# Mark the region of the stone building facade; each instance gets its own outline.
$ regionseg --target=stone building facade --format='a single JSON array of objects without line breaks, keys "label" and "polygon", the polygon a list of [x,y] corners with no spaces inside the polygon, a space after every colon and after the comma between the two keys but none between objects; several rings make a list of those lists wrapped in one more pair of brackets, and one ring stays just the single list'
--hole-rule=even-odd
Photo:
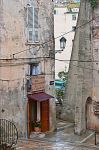
[{"label": "stone building facade", "polygon": [[99,63],[98,65],[99,57],[99,17],[98,19],[99,13],[99,1],[97,0],[97,5],[93,10],[92,8],[89,0],[81,0],[81,4],[76,31],[72,52],[70,65],[69,69],[69,73],[67,90],[65,94],[64,102],[61,117],[65,119],[69,119],[75,123],[75,133],[80,134],[88,128],[89,129],[99,130],[99,91]]},{"label": "stone building facade", "polygon": [[[11,1],[5,0],[0,0],[0,118],[5,118],[13,121],[16,125],[18,129],[20,135],[27,137],[28,133],[28,112],[27,108],[28,98],[27,96],[28,92],[27,88],[28,88],[29,79],[31,79],[31,75],[37,75],[44,74],[44,92],[54,96],[54,85],[50,85],[50,81],[54,81],[54,34],[53,7],[53,0],[44,1],[46,0],[9,0]],[[53,97],[49,101],[49,130],[51,131],[55,129],[55,103]]]}]

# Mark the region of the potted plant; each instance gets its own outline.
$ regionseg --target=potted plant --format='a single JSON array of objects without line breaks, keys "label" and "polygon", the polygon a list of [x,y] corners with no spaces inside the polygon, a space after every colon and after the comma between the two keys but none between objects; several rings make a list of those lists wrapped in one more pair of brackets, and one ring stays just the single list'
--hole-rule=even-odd
[{"label": "potted plant", "polygon": [[34,121],[34,131],[37,132],[41,132],[41,122],[40,121],[36,121],[35,123]]}]

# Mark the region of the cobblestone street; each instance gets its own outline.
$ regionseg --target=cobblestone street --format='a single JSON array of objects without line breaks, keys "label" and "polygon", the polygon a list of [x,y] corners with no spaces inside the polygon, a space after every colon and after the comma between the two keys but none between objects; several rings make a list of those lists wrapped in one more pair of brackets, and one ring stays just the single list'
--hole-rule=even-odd
[{"label": "cobblestone street", "polygon": [[[80,136],[74,134],[74,128],[73,124],[68,122],[58,121],[57,124],[57,128],[58,130],[56,132],[44,134],[39,134],[33,133],[33,134],[29,140],[19,139],[17,147],[17,150],[99,150],[99,144],[95,145],[95,141],[94,132],[92,132],[88,131],[87,133]],[[99,135],[97,135],[97,144],[99,141]]]},{"label": "cobblestone street", "polygon": [[69,143],[67,142],[63,143],[59,142],[54,142],[40,141],[30,140],[32,141],[20,141],[18,142],[18,146],[16,150],[99,150],[99,147],[95,146],[88,146],[87,144],[87,146],[83,144],[82,145],[78,144]]}]

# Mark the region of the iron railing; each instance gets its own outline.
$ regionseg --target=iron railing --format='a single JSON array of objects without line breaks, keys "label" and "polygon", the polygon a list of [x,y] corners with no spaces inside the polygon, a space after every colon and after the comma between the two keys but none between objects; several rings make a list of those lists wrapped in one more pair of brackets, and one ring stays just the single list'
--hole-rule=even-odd
[{"label": "iron railing", "polygon": [[18,136],[18,132],[16,127],[13,122],[9,121],[5,119],[0,119],[0,148],[3,150],[7,149],[7,147],[14,147],[12,146],[17,144]]}]

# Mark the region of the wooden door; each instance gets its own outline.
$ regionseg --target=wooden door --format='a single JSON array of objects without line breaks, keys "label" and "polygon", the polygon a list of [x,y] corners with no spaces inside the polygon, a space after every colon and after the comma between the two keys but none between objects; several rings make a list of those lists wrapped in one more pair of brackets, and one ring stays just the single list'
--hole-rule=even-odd
[{"label": "wooden door", "polygon": [[28,115],[28,136],[30,136],[31,128],[31,120],[30,117],[31,119],[30,113],[31,115],[31,105],[29,100],[28,103],[27,107]]},{"label": "wooden door", "polygon": [[49,100],[47,100],[42,102],[41,103],[41,119],[42,129],[41,127],[42,132],[50,131],[49,130]]},{"label": "wooden door", "polygon": [[86,123],[87,127],[86,125],[87,129],[92,129],[92,117],[91,119],[92,115],[91,112],[92,106],[91,108],[92,105],[87,103],[86,112],[87,112],[86,115]]},{"label": "wooden door", "polygon": [[91,102],[87,100],[86,107],[86,128],[89,129],[94,130],[96,125],[96,119],[94,114],[94,110],[92,100]]},{"label": "wooden door", "polygon": [[92,121],[93,112],[92,99],[91,97],[88,97],[86,101],[85,108],[85,117],[86,125],[86,129],[92,129],[93,124]]},{"label": "wooden door", "polygon": [[28,109],[27,107],[28,115],[28,133],[30,137],[30,133],[33,132],[34,128],[33,130],[33,121],[34,123],[37,119],[37,101],[33,101],[29,100],[28,103]]}]

